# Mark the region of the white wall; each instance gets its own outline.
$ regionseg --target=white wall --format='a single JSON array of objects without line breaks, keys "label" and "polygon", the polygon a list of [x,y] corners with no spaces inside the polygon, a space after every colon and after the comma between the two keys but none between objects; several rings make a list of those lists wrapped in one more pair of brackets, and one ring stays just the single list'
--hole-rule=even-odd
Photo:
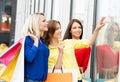
[{"label": "white wall", "polygon": [[60,21],[61,23],[62,33],[63,31],[62,35],[62,37],[66,29],[67,25],[69,21],[70,13],[70,0],[54,0],[53,7],[53,16],[52,14],[53,18],[51,19],[55,19]]},{"label": "white wall", "polygon": [[30,0],[18,0],[17,2],[17,6],[16,19],[15,32],[15,41],[16,41],[23,35],[21,33],[23,26],[28,14],[30,13],[30,7],[29,3],[30,5]]}]

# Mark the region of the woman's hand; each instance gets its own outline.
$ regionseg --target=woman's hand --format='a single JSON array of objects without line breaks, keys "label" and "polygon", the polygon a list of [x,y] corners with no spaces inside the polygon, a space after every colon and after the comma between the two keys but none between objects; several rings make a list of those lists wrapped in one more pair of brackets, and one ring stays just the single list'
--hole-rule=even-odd
[{"label": "woman's hand", "polygon": [[96,29],[97,30],[99,30],[106,24],[104,23],[105,17],[102,17]]},{"label": "woman's hand", "polygon": [[58,46],[59,54],[61,57],[63,55],[64,51],[64,46],[61,42]]},{"label": "woman's hand", "polygon": [[89,44],[91,47],[94,43],[98,35],[99,30],[105,25],[104,21],[105,17],[102,17],[99,23],[99,24],[95,29],[90,40],[89,39]]},{"label": "woman's hand", "polygon": [[39,41],[37,36],[34,35],[29,33],[28,36],[29,36],[34,40],[34,44],[37,48],[38,46],[38,41]]},{"label": "woman's hand", "polygon": [[80,73],[83,74],[84,72],[83,71],[83,67],[79,67]]},{"label": "woman's hand", "polygon": [[58,49],[59,53],[57,61],[55,67],[55,69],[61,69],[62,65],[62,58],[64,51],[64,45],[61,43],[58,44]]}]

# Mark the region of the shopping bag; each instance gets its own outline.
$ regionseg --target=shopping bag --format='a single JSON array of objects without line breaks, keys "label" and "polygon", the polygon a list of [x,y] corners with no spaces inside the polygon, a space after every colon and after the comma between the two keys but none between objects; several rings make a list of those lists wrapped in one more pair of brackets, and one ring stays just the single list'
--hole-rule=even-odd
[{"label": "shopping bag", "polygon": [[83,79],[82,82],[90,82],[88,81]]},{"label": "shopping bag", "polygon": [[82,82],[91,82],[91,79],[89,78],[84,78],[83,77]]},{"label": "shopping bag", "polygon": [[55,73],[53,70],[52,73],[48,73],[48,74],[47,78],[45,82],[72,82],[72,73],[68,72],[70,73],[64,73],[61,69],[61,73]]},{"label": "shopping bag", "polygon": [[0,63],[0,76],[6,68],[6,66],[4,64]]},{"label": "shopping bag", "polygon": [[91,78],[86,78],[83,72],[82,75],[82,82],[91,82]]},{"label": "shopping bag", "polygon": [[0,79],[6,81],[7,82],[11,82],[11,77],[12,79],[13,74],[16,64],[18,57],[19,51],[16,55],[11,61],[5,70],[0,76]]},{"label": "shopping bag", "polygon": [[8,51],[7,49],[1,56],[0,54],[0,62],[1,62],[7,66],[10,62],[15,56],[20,49],[22,45],[21,43],[23,39],[22,37],[18,42],[14,43],[9,49],[8,47]]},{"label": "shopping bag", "polygon": [[24,82],[24,40],[26,39],[23,39],[22,43],[22,47],[20,51],[18,59],[16,65],[14,72],[12,77],[11,82]]},{"label": "shopping bag", "polygon": [[120,82],[116,80],[118,79],[116,78],[112,78],[114,79],[97,79],[97,81],[95,82]]},{"label": "shopping bag", "polygon": [[[1,56],[5,59],[7,59],[7,56],[9,57],[11,57],[7,55],[9,54],[12,56],[12,57],[10,61],[5,60],[8,62],[8,66],[6,66],[6,68],[2,73],[0,76],[0,79],[5,81],[8,82],[24,82],[24,63],[23,65],[24,61],[24,56],[22,60],[20,53],[21,54],[22,54],[23,57],[24,53],[24,49],[21,49],[23,38],[21,39],[17,42],[13,44],[10,48],[11,49],[9,49]],[[17,46],[18,43],[20,45],[17,47],[15,47],[18,49],[15,49],[14,45],[15,46]],[[18,47],[20,48],[19,50]],[[8,51],[9,53],[7,53]],[[4,56],[5,54],[6,56]],[[17,74],[16,72],[17,70]],[[17,79],[14,79],[15,78]]]}]

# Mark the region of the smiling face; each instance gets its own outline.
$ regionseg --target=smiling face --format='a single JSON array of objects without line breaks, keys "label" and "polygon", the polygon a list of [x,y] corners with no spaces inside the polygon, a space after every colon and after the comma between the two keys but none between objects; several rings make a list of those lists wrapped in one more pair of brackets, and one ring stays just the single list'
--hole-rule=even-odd
[{"label": "smiling face", "polygon": [[70,32],[71,32],[72,39],[79,39],[82,33],[82,29],[80,24],[76,22],[75,21],[72,25]]},{"label": "smiling face", "polygon": [[70,21],[68,25],[65,33],[63,39],[82,39],[83,31],[83,26],[81,22],[79,22],[81,21],[77,19],[74,19],[70,20]]}]

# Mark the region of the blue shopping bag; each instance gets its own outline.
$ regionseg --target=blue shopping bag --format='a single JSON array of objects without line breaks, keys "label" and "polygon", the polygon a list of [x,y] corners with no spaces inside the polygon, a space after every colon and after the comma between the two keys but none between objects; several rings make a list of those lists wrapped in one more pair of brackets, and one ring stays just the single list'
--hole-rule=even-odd
[{"label": "blue shopping bag", "polygon": [[91,78],[83,78],[82,82],[91,82]]}]

